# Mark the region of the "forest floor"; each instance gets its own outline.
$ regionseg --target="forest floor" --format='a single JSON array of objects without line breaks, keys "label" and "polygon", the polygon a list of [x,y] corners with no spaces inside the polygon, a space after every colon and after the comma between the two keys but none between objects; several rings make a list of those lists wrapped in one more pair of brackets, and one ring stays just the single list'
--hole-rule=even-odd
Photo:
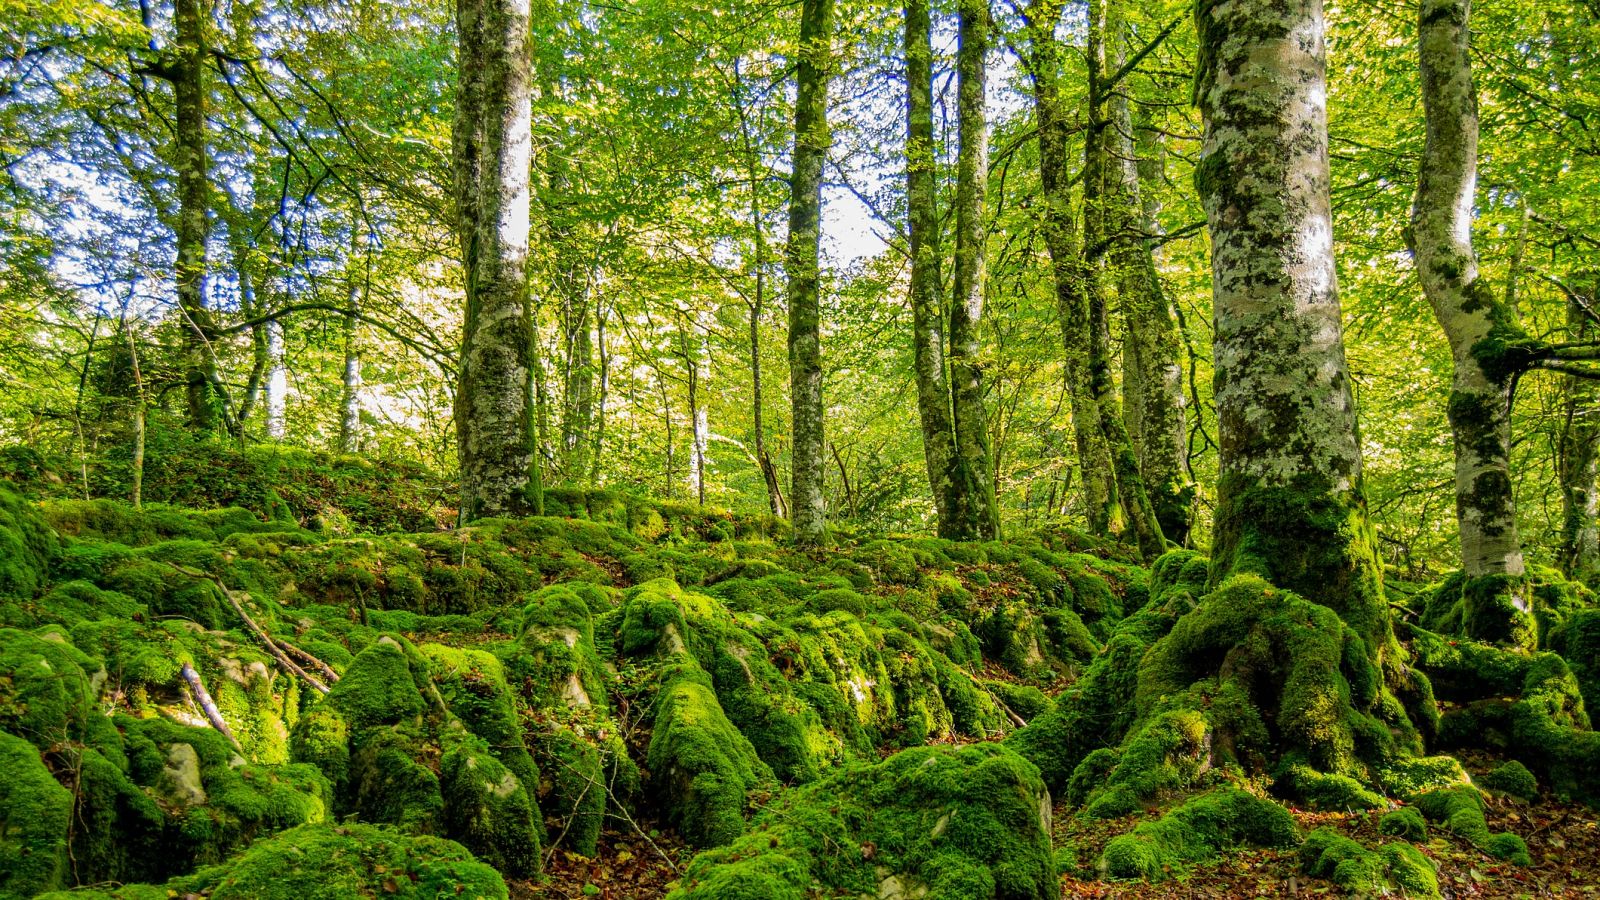
[{"label": "forest floor", "polygon": [[[1429,840],[1416,846],[1436,865],[1442,898],[1600,898],[1600,814],[1593,808],[1544,796],[1536,803],[1523,803],[1504,797],[1490,797],[1487,818],[1491,830],[1513,832],[1526,840],[1534,865],[1517,866],[1493,858],[1442,829],[1431,829]],[[1157,898],[1161,899],[1342,896],[1342,890],[1329,881],[1304,875],[1295,850],[1249,849],[1232,852],[1164,883],[1137,883],[1093,880],[1093,870],[1064,874],[1062,898]],[[1073,816],[1065,806],[1057,806],[1054,839],[1057,846],[1073,844],[1080,861],[1091,867],[1108,840],[1129,830],[1144,818],[1138,815],[1100,822]],[[1347,813],[1311,812],[1290,807],[1303,835],[1321,827],[1332,827],[1370,847],[1387,840],[1377,828],[1382,810]],[[1475,777],[1499,761],[1462,753],[1462,761]]]},{"label": "forest floor", "polygon": [[[1419,848],[1437,867],[1442,898],[1504,898],[1508,900],[1600,897],[1600,811],[1545,796],[1536,803],[1524,803],[1505,797],[1491,797],[1487,818],[1491,830],[1514,832],[1526,841],[1535,863],[1519,867],[1490,857],[1467,842],[1437,828]],[[1111,820],[1089,820],[1077,816],[1063,803],[1055,807],[1055,846],[1075,845],[1082,869],[1062,874],[1062,900],[1159,898],[1163,900],[1228,900],[1235,898],[1342,896],[1342,890],[1330,881],[1304,875],[1295,850],[1241,849],[1159,883],[1096,880],[1092,865],[1107,842],[1146,819],[1148,812]],[[695,853],[674,834],[641,822],[641,831],[604,831],[597,855],[590,859],[558,850],[548,862],[543,882],[510,882],[512,900],[641,900],[664,897]],[[1381,836],[1376,825],[1383,810],[1346,813],[1313,812],[1291,808],[1303,835],[1321,827],[1332,827],[1369,847],[1391,839]],[[1493,768],[1500,760],[1463,754],[1468,769],[1476,776]]]}]

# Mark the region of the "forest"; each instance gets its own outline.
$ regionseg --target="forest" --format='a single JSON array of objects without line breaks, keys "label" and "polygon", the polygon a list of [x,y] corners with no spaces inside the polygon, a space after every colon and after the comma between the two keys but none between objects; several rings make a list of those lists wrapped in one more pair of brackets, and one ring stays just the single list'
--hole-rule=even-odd
[{"label": "forest", "polygon": [[1600,897],[1600,178],[1600,1],[1572,0],[114,0],[0,1],[0,900],[333,900],[388,897],[954,900],[1321,896],[1449,898]]}]

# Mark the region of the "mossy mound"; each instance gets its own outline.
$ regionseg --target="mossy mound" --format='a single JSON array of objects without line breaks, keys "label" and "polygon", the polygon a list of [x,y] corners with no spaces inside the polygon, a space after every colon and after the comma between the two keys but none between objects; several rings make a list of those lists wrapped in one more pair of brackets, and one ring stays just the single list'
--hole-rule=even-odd
[{"label": "mossy mound", "polygon": [[6,774],[0,781],[0,898],[26,898],[61,886],[65,876],[67,840],[74,805],[72,793],[56,781],[42,761],[37,748],[20,738],[0,732],[0,770]]},{"label": "mossy mound", "polygon": [[1526,766],[1514,759],[1503,764],[1481,777],[1477,782],[1483,787],[1527,801],[1538,799],[1538,780]]},{"label": "mossy mound", "polygon": [[[472,652],[437,648],[427,654],[405,641],[386,636],[360,652],[321,704],[299,721],[294,738],[295,757],[318,766],[337,787],[337,809],[368,822],[388,824],[416,834],[434,834],[456,839],[509,874],[526,877],[539,871],[543,821],[530,787],[538,784],[537,772],[509,708],[510,695],[497,661]],[[485,731],[480,736],[457,716],[434,680],[436,671],[461,710]]]},{"label": "mossy mound", "polygon": [[474,900],[503,900],[508,894],[500,874],[455,842],[432,837],[405,835],[386,828],[352,824],[303,826],[258,842],[239,856],[160,886],[132,885],[107,891],[87,890],[43,895],[42,900],[153,900],[177,896],[204,896],[218,900],[345,900],[352,897],[424,898],[459,897]]},{"label": "mossy mound", "polygon": [[1300,848],[1299,854],[1302,870],[1312,876],[1327,878],[1354,895],[1375,896],[1398,892],[1405,896],[1419,898],[1440,898],[1440,892],[1435,868],[1429,860],[1409,844],[1387,843],[1371,851],[1354,840],[1328,828],[1312,831]]},{"label": "mossy mound", "polygon": [[1413,807],[1400,807],[1384,814],[1379,821],[1379,830],[1382,834],[1415,842],[1426,841],[1428,833],[1425,818]]},{"label": "mossy mound", "polygon": [[28,601],[44,589],[49,568],[58,551],[58,540],[35,508],[7,484],[0,483],[0,600]]},{"label": "mossy mound", "polygon": [[1180,874],[1189,865],[1214,858],[1220,851],[1247,844],[1275,848],[1295,846],[1299,839],[1292,815],[1278,804],[1228,785],[1190,799],[1153,821],[1142,822],[1131,831],[1108,842],[1099,861],[1099,869],[1109,878],[1163,880]]},{"label": "mossy mound", "polygon": [[749,834],[727,847],[702,853],[690,864],[672,897],[678,900],[786,900],[812,896],[818,888],[831,894],[941,898],[995,897],[1005,900],[1043,900],[1059,893],[1049,835],[1049,797],[1035,768],[1013,752],[992,743],[959,749],[920,748],[903,751],[878,764],[855,764],[811,784],[787,791],[756,819]]}]

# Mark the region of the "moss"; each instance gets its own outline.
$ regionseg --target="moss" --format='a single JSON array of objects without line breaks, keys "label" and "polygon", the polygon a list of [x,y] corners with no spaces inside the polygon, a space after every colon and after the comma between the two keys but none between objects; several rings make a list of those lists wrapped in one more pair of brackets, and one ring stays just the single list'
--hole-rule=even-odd
[{"label": "moss", "polygon": [[436,644],[424,644],[418,649],[428,661],[431,678],[450,712],[460,719],[469,732],[485,741],[497,760],[508,768],[523,785],[539,785],[539,773],[523,740],[523,733],[501,661],[492,654],[483,650],[451,648]]},{"label": "moss", "polygon": [[1091,818],[1117,818],[1140,809],[1164,793],[1184,790],[1211,767],[1210,729],[1202,715],[1192,710],[1175,710],[1153,717],[1128,739],[1116,765],[1107,776],[1103,789],[1092,792],[1084,813]]},{"label": "moss", "polygon": [[1427,829],[1425,819],[1417,810],[1411,807],[1401,807],[1385,813],[1380,819],[1378,827],[1381,834],[1416,842],[1426,841],[1427,837]]},{"label": "moss", "polygon": [[[352,897],[377,896],[404,898],[459,897],[474,900],[504,900],[507,896],[505,884],[494,868],[476,861],[468,851],[456,842],[429,837],[413,837],[369,825],[321,825],[301,827],[258,842],[236,858],[176,879],[157,889],[133,884],[97,896],[125,900],[194,895],[221,900],[335,900]],[[75,900],[85,894],[76,892],[47,895],[52,900]]]},{"label": "moss", "polygon": [[681,900],[696,898],[801,898],[819,889],[829,894],[890,895],[895,891],[941,898],[990,897],[1018,900],[1053,898],[1058,892],[1048,832],[1048,802],[1036,769],[1013,753],[993,744],[961,748],[920,748],[904,751],[876,764],[855,764],[815,783],[785,792],[755,823],[752,832],[729,847],[703,853],[690,864],[672,897]]},{"label": "moss", "polygon": [[1429,757],[1413,757],[1396,760],[1380,770],[1382,784],[1389,793],[1404,799],[1409,799],[1426,792],[1470,784],[1470,779],[1458,760],[1449,756],[1433,756]]},{"label": "moss", "polygon": [[1526,844],[1520,836],[1507,832],[1492,835],[1481,847],[1488,856],[1522,866],[1532,866],[1532,859]]},{"label": "moss", "polygon": [[571,726],[555,724],[536,735],[536,750],[548,783],[546,792],[540,799],[540,806],[546,816],[547,829],[552,847],[560,847],[581,856],[591,857],[595,854],[608,803],[608,795],[617,789],[607,787],[616,779],[609,779],[598,747]]},{"label": "moss", "polygon": [[380,641],[358,654],[345,674],[331,689],[325,701],[330,708],[338,712],[354,729],[393,724],[422,714],[426,705],[401,646],[393,641]]},{"label": "moss", "polygon": [[1476,788],[1469,785],[1459,785],[1452,787],[1428,792],[1417,796],[1414,801],[1416,806],[1428,819],[1439,823],[1441,827],[1481,848],[1487,845],[1490,835],[1485,816],[1486,808],[1482,795]]},{"label": "moss", "polygon": [[1528,801],[1536,800],[1538,796],[1538,783],[1532,772],[1519,761],[1512,760],[1505,763],[1478,779],[1478,783],[1484,787]]},{"label": "moss", "polygon": [[507,875],[523,878],[539,873],[542,819],[535,801],[515,774],[497,759],[482,738],[466,733],[447,734],[438,778],[443,801],[441,820],[444,830],[479,857]]},{"label": "moss", "polygon": [[692,845],[703,847],[728,843],[743,833],[747,792],[772,775],[749,742],[727,719],[705,673],[683,665],[665,675],[655,705],[655,719],[647,757],[652,777],[669,819]]},{"label": "moss", "polygon": [[60,551],[57,537],[32,505],[9,485],[0,482],[0,598],[28,600],[43,590],[52,561]]},{"label": "moss", "polygon": [[1108,777],[1117,766],[1119,759],[1118,752],[1109,748],[1099,748],[1088,754],[1074,770],[1066,788],[1065,799],[1070,805],[1080,806],[1094,793],[1103,787]]},{"label": "moss", "polygon": [[1222,850],[1245,844],[1273,847],[1291,847],[1299,840],[1292,815],[1280,805],[1233,787],[1222,787],[1196,797],[1171,810],[1156,820],[1139,823],[1131,832],[1112,839],[1101,854],[1100,867],[1111,878],[1161,880],[1180,874],[1186,866],[1213,858]]},{"label": "moss", "polygon": [[1305,765],[1293,765],[1274,783],[1274,789],[1298,800],[1310,809],[1322,811],[1347,811],[1377,809],[1386,805],[1386,801],[1380,794],[1368,789],[1355,779],[1345,775],[1319,772]]},{"label": "moss", "polygon": [[1437,899],[1440,895],[1435,868],[1420,852],[1408,844],[1392,843],[1372,851],[1328,827],[1311,832],[1299,849],[1301,869],[1312,876],[1327,878],[1353,894],[1365,896],[1384,894],[1397,890],[1406,896]]},{"label": "moss", "polygon": [[1053,705],[1051,699],[1034,685],[987,679],[982,681],[982,686],[1004,704],[1006,708],[1025,721],[1030,721],[1047,711]]},{"label": "moss", "polygon": [[0,732],[0,770],[7,774],[0,781],[0,898],[25,898],[60,887],[67,870],[67,840],[74,803],[72,793],[57,783],[43,763],[37,748],[20,738]]},{"label": "moss", "polygon": [[438,748],[432,747],[417,727],[412,727],[377,726],[361,731],[351,742],[350,772],[341,806],[355,813],[363,821],[394,825],[416,834],[438,833],[444,802],[438,775],[430,763],[437,765]]}]

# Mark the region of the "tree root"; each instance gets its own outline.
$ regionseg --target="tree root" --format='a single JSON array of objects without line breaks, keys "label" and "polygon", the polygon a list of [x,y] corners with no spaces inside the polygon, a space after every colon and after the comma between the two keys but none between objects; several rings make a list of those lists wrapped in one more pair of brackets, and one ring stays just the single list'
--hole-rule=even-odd
[{"label": "tree root", "polygon": [[190,663],[184,662],[181,668],[180,673],[213,728],[225,736],[235,749],[242,752],[243,748],[225,721],[197,672]]}]

